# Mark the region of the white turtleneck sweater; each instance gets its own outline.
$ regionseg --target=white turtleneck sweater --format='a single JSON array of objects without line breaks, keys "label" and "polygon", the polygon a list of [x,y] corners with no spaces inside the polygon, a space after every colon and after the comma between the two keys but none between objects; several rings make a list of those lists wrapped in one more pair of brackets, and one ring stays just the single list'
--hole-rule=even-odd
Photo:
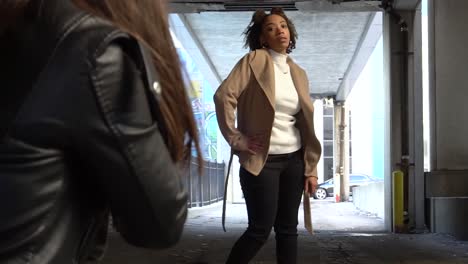
[{"label": "white turtleneck sweater", "polygon": [[275,114],[270,141],[268,154],[284,154],[293,152],[299,150],[301,147],[300,131],[295,127],[296,119],[294,115],[298,113],[300,109],[299,100],[290,72],[289,66],[287,62],[288,55],[278,53],[270,49],[269,52],[271,55],[274,63],[275,79]]}]

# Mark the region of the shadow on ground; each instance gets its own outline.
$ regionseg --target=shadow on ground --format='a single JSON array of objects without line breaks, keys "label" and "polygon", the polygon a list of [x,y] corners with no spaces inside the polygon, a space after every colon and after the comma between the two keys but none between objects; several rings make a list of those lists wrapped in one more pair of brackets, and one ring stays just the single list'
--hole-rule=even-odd
[{"label": "shadow on ground", "polygon": [[[310,264],[316,263],[325,264],[395,264],[406,263],[410,264],[461,263],[468,263],[468,242],[458,241],[448,236],[432,234],[410,234],[402,235],[390,234],[383,232],[383,220],[356,211],[351,203],[342,203],[338,204],[327,201],[312,201],[313,223],[316,235],[309,235],[303,227],[302,212],[299,216],[300,223],[299,232],[299,263]],[[247,222],[245,211],[245,205],[240,204],[228,205],[226,226],[227,232],[223,232],[221,226],[221,205],[217,204],[201,209],[191,209],[181,241],[173,248],[160,251],[144,250],[135,248],[126,244],[115,231],[110,233],[108,250],[102,263],[107,264],[153,264],[157,263],[172,264],[180,263],[203,264],[217,264],[224,263],[232,245],[245,229]],[[252,263],[255,264],[275,264],[275,248],[274,233]]]}]

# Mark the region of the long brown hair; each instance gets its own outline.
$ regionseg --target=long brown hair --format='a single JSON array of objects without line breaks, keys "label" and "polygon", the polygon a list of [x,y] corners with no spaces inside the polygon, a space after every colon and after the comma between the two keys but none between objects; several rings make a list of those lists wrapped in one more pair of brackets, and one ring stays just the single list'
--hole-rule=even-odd
[{"label": "long brown hair", "polygon": [[164,1],[159,0],[73,0],[77,6],[111,22],[140,41],[149,48],[153,56],[154,64],[159,76],[162,89],[162,98],[160,106],[168,133],[168,145],[173,161],[190,161],[192,145],[194,145],[200,166],[203,160],[200,149],[197,129],[190,103],[188,99],[181,69],[181,64],[175,49],[169,29],[167,13]]},{"label": "long brown hair", "polygon": [[262,33],[262,27],[266,18],[274,14],[282,17],[286,22],[288,26],[290,34],[290,44],[285,52],[290,53],[295,49],[298,36],[293,22],[287,17],[282,8],[275,7],[271,9],[270,14],[268,14],[263,10],[259,10],[255,11],[252,17],[251,21],[243,33],[245,36],[244,43],[244,47],[249,47],[250,51],[263,48],[263,44],[260,41],[260,37]]},{"label": "long brown hair", "polygon": [[[74,2],[77,7],[109,21],[141,42],[152,52],[155,69],[157,70],[162,88],[162,98],[160,106],[167,132],[167,146],[172,158],[176,162],[190,161],[192,147],[193,145],[198,155],[198,162],[202,168],[203,158],[201,154],[198,136],[198,132],[184,82],[180,62],[169,31],[168,18],[164,0],[62,0]],[[0,0],[0,14],[16,11],[23,9],[32,0]]]}]

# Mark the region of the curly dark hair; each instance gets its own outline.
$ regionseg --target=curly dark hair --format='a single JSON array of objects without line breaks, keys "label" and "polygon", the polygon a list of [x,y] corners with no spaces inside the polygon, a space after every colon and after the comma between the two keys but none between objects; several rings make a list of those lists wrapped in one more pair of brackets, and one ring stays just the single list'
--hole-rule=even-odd
[{"label": "curly dark hair", "polygon": [[275,7],[271,9],[270,14],[268,14],[263,10],[259,10],[255,11],[252,17],[251,21],[243,33],[245,35],[244,42],[245,40],[244,48],[248,47],[252,51],[258,49],[260,49],[264,46],[260,42],[260,38],[262,31],[262,27],[265,20],[268,16],[274,15],[278,15],[285,19],[290,33],[290,44],[286,51],[288,54],[292,52],[292,50],[296,48],[296,41],[298,37],[295,27],[292,21],[287,17],[282,8]]}]

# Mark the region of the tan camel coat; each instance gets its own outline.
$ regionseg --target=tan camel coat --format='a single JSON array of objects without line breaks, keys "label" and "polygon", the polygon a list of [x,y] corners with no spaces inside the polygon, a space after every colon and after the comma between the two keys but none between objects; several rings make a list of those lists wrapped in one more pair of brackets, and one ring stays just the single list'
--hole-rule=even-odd
[{"label": "tan camel coat", "polygon": [[[258,175],[265,164],[268,152],[275,111],[275,77],[273,61],[267,49],[257,49],[244,56],[235,66],[229,75],[222,83],[214,95],[218,123],[223,136],[234,150],[241,137],[260,134],[264,144],[263,151],[254,155],[244,152],[233,152],[239,156],[240,164],[248,171],[254,175]],[[317,166],[321,153],[321,146],[315,135],[313,120],[314,107],[309,94],[309,82],[305,71],[288,58],[287,62],[290,67],[291,76],[298,94],[301,111],[296,115],[296,125],[300,131],[302,146],[304,150],[305,176],[317,176]],[[237,128],[235,124],[236,118],[235,112],[237,108]]]}]

